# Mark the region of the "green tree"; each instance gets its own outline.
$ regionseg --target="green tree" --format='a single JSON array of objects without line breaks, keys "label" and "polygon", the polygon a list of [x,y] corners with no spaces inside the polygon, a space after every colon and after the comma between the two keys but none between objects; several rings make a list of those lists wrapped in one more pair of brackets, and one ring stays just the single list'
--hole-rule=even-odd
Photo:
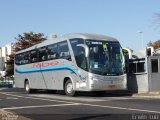
[{"label": "green tree", "polygon": [[18,41],[16,43],[15,41],[14,48],[11,55],[8,56],[9,58],[6,63],[6,75],[4,76],[8,77],[12,77],[14,74],[14,64],[15,52],[28,48],[36,44],[40,43],[45,40],[46,40],[47,37],[46,36],[45,38],[43,33],[36,33],[31,32],[27,33],[19,34],[17,35],[19,36],[14,38]]}]

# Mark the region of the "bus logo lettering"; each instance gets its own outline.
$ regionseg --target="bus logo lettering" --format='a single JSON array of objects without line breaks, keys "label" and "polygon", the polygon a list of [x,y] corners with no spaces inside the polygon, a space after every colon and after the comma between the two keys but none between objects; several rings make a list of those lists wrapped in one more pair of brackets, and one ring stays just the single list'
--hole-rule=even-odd
[{"label": "bus logo lettering", "polygon": [[60,63],[57,61],[54,61],[50,62],[44,62],[32,64],[34,65],[31,67],[36,68],[45,67],[58,65]]}]

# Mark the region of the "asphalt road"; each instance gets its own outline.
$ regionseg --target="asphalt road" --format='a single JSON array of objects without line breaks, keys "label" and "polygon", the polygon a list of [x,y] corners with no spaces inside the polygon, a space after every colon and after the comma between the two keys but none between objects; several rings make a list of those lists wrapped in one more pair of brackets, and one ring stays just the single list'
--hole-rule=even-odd
[{"label": "asphalt road", "polygon": [[32,94],[27,94],[21,89],[10,88],[10,89],[5,88],[0,90],[0,119],[4,119],[8,117],[9,119],[16,120],[26,119],[27,120],[31,119],[36,120],[46,120],[50,119],[51,120],[55,119],[74,120],[100,120],[106,119],[117,120],[121,119],[122,120],[141,120],[143,119],[148,120],[146,119],[155,120],[160,120],[160,99],[145,98],[133,97],[129,95],[123,94],[104,94],[106,95],[100,97],[90,93],[79,93],[79,95],[75,97],[70,97],[63,95],[64,94],[60,92],[58,93],[49,93],[42,91]]}]

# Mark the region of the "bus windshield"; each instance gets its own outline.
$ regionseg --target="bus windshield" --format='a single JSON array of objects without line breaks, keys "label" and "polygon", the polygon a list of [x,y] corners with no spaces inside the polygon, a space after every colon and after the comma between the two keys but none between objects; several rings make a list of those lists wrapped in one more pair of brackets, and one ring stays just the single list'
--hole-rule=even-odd
[{"label": "bus windshield", "polygon": [[86,45],[88,46],[89,50],[89,56],[87,61],[88,63],[88,70],[92,73],[103,75],[122,75],[124,72],[125,65],[124,63],[124,59],[121,46],[120,46],[119,42],[112,41],[108,41],[86,40]]}]

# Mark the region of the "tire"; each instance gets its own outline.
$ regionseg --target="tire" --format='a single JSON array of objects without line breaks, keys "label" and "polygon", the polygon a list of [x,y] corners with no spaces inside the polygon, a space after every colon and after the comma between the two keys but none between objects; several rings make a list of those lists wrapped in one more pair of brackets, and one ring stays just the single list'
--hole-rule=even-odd
[{"label": "tire", "polygon": [[64,88],[65,94],[72,97],[75,96],[75,91],[73,89],[73,85],[70,79],[68,79],[65,83],[65,87]]},{"label": "tire", "polygon": [[29,81],[27,81],[29,80],[25,81],[25,90],[27,94],[32,93],[33,93],[33,89],[30,88]]}]

